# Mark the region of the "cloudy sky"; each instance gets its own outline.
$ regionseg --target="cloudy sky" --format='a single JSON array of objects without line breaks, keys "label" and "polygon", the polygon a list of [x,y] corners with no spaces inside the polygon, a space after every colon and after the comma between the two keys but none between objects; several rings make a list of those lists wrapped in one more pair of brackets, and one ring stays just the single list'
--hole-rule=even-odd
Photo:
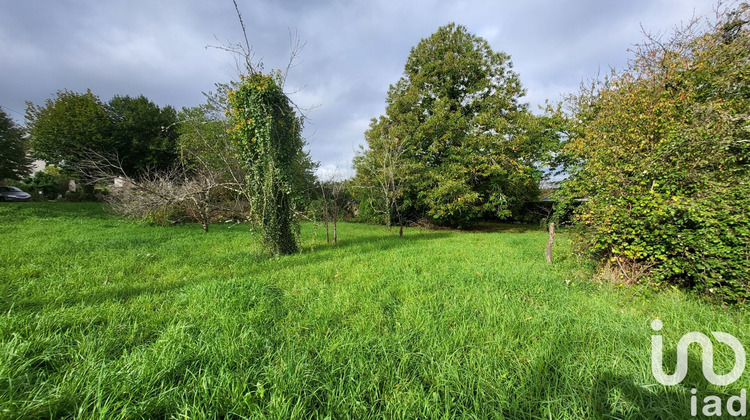
[{"label": "cloudy sky", "polygon": [[[547,98],[553,101],[577,89],[580,82],[612,67],[620,68],[627,63],[627,49],[643,39],[641,27],[653,32],[665,32],[695,16],[712,15],[713,0],[570,0],[493,0],[470,1],[410,0],[238,0],[256,59],[262,59],[267,70],[287,67],[291,34],[296,33],[306,44],[285,85],[299,107],[309,108],[305,134],[313,158],[321,162],[323,176],[335,168],[346,173],[371,118],[383,114],[388,87],[399,79],[410,49],[442,25],[455,21],[488,40],[495,50],[509,53],[528,93],[525,99],[533,109]],[[232,0],[0,0],[0,105],[21,124],[26,100],[41,104],[61,89],[83,92],[89,88],[105,102],[115,95],[143,95],[160,105],[193,106],[203,102],[202,92],[213,90],[213,84],[238,78],[232,55],[206,46],[240,42],[242,35]]]}]

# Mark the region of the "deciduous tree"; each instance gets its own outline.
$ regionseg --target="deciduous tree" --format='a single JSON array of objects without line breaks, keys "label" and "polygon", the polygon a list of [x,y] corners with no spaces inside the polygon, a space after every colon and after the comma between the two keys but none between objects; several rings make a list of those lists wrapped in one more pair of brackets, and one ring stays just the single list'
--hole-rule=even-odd
[{"label": "deciduous tree", "polygon": [[399,234],[403,234],[403,217],[401,211],[404,187],[407,181],[409,170],[404,156],[405,152],[404,142],[399,138],[390,134],[388,121],[384,116],[377,120],[373,120],[367,133],[367,138],[370,149],[362,151],[354,157],[354,166],[357,172],[353,188],[360,204],[360,211],[366,215],[369,212],[381,214],[385,224],[390,231],[393,222],[397,220],[401,228]]},{"label": "deciduous tree", "polygon": [[35,157],[65,169],[74,168],[83,156],[83,150],[92,150],[103,151],[111,148],[110,135],[110,120],[103,103],[90,90],[82,94],[63,90],[58,92],[55,98],[46,100],[44,106],[39,106],[27,101],[26,120],[26,126],[29,133],[30,145]]},{"label": "deciduous tree", "polygon": [[46,100],[42,107],[27,102],[26,122],[32,149],[36,157],[66,169],[78,171],[79,161],[87,158],[83,151],[95,151],[103,155],[116,155],[120,157],[122,167],[129,176],[133,177],[146,170],[166,170],[176,163],[177,115],[171,106],[161,108],[142,95],[138,97],[116,96],[104,105],[90,90],[82,94],[64,90],[58,92],[56,98]]}]

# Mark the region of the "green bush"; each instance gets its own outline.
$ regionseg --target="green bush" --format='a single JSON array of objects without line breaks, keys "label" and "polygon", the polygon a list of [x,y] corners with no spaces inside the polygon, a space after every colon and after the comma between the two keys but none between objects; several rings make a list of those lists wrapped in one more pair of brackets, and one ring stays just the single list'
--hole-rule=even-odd
[{"label": "green bush", "polygon": [[27,178],[19,185],[21,189],[30,193],[34,200],[54,200],[63,195],[68,189],[69,176],[58,168],[51,165],[46,167],[43,171],[36,172],[32,177]]},{"label": "green bush", "polygon": [[750,297],[750,136],[747,111],[750,107],[750,90],[746,81],[750,72],[750,38],[746,8],[728,12],[707,34],[687,35],[683,32],[669,43],[651,42],[640,46],[629,70],[618,74],[577,98],[566,151],[577,164],[563,190],[569,204],[576,196],[589,198],[575,213],[581,251],[616,269],[628,281],[678,285],[725,301],[742,302]]}]

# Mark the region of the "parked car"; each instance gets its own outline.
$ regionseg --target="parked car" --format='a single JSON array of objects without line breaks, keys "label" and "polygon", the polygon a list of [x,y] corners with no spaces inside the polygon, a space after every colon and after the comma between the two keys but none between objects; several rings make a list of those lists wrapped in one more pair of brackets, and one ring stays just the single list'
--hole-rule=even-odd
[{"label": "parked car", "polygon": [[27,201],[31,199],[31,195],[23,191],[16,187],[0,186],[0,201]]}]

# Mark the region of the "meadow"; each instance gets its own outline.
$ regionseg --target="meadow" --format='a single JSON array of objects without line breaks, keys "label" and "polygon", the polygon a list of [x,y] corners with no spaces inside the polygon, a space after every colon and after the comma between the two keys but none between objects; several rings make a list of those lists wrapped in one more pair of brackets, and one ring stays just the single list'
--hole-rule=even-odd
[{"label": "meadow", "polygon": [[[743,307],[721,307],[674,290],[652,291],[592,279],[592,269],[570,253],[570,237],[563,231],[558,234],[553,265],[545,263],[546,232],[536,227],[510,226],[491,232],[432,231],[408,227],[403,238],[381,226],[341,223],[338,246],[326,245],[322,226],[302,223],[302,253],[275,259],[262,254],[245,224],[215,224],[207,235],[195,224],[160,227],[116,219],[95,203],[2,203],[0,210],[0,418],[473,418],[579,419],[584,418],[690,418],[691,390],[725,399],[750,387],[750,372],[728,387],[717,387],[706,382],[700,370],[700,347],[692,345],[688,376],[679,386],[660,386],[651,374],[651,320],[663,320],[665,367],[674,370],[676,342],[687,332],[727,331],[750,349],[749,315]],[[716,372],[727,372],[735,361],[728,346],[715,345]]]}]

